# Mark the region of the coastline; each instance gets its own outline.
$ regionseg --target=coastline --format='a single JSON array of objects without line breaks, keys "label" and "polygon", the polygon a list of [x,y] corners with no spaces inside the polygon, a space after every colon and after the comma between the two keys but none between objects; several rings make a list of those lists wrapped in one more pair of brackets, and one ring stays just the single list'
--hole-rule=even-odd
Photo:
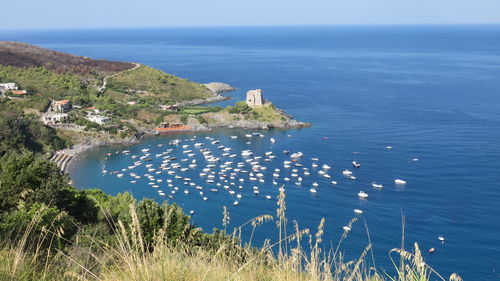
[{"label": "coastline", "polygon": [[[192,129],[182,132],[186,133],[204,132],[222,128],[231,129],[262,130],[277,129],[282,130],[306,128],[313,125],[310,123],[297,121],[283,110],[275,107],[276,112],[283,117],[278,121],[261,121],[253,119],[244,118],[240,113],[236,117],[232,116],[229,119],[227,115],[219,113],[209,115],[212,123],[202,124],[194,118],[189,118],[187,125]],[[69,148],[57,151],[51,156],[51,160],[55,162],[60,167],[62,171],[68,173],[74,166],[76,160],[85,152],[94,148],[102,146],[119,145],[131,145],[139,143],[146,137],[154,137],[160,135],[152,128],[143,127],[137,135],[131,137],[121,138],[113,136],[107,133],[91,134],[84,136],[82,140],[78,141]],[[232,99],[231,97],[220,94],[236,90],[232,86],[219,82],[213,82],[216,86],[210,88],[214,96],[203,99],[197,99],[189,101],[177,103],[176,106],[188,106],[209,104]]]}]

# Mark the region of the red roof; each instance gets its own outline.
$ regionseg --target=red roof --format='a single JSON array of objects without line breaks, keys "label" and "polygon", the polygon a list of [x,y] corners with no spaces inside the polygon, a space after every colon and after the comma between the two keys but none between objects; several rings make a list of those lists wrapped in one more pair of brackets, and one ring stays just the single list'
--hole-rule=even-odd
[{"label": "red roof", "polygon": [[61,101],[57,101],[57,104],[65,105],[70,103],[70,101],[68,100],[59,100]]},{"label": "red roof", "polygon": [[13,94],[20,95],[26,95],[27,92],[24,90],[13,90],[11,91]]}]

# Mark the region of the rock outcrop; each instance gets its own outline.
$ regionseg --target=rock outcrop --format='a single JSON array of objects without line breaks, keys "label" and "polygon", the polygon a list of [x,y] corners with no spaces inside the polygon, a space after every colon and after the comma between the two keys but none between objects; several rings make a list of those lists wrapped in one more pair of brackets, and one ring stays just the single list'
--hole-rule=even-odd
[{"label": "rock outcrop", "polygon": [[202,84],[206,87],[213,93],[215,94],[219,94],[227,92],[230,92],[235,90],[235,88],[227,84],[220,82],[213,82],[204,84]]}]

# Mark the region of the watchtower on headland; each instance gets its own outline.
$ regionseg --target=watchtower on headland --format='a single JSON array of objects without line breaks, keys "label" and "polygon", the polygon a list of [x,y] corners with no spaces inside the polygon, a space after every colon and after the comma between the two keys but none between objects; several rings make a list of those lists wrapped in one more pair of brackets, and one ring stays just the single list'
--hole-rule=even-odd
[{"label": "watchtower on headland", "polygon": [[261,89],[254,89],[256,90],[251,90],[247,91],[246,100],[246,104],[250,107],[256,107],[264,105],[265,101],[264,102],[263,94]]}]

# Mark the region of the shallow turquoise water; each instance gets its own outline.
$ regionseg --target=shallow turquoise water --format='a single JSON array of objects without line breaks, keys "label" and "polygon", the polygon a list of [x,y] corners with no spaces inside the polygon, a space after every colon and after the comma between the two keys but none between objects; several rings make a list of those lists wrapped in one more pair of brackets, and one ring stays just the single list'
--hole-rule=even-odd
[{"label": "shallow turquoise water", "polygon": [[[221,130],[194,134],[200,138],[213,135],[224,144],[238,150],[249,148],[256,152],[274,151],[277,156],[269,165],[268,174],[287,157],[279,152],[285,149],[304,152],[303,165],[311,165],[310,157],[316,156],[332,167],[331,176],[339,183],[334,187],[312,173],[315,179],[306,179],[301,187],[287,184],[287,213],[290,221],[297,220],[301,226],[315,230],[322,216],[326,219],[325,241],[336,243],[345,224],[354,216],[353,208],[365,210],[343,246],[351,257],[355,257],[367,244],[364,221],[368,224],[378,265],[389,267],[388,251],[401,243],[401,212],[406,216],[406,246],[417,240],[423,249],[436,247],[436,254],[426,256],[428,262],[445,275],[455,271],[468,280],[495,280],[499,278],[500,230],[499,208],[500,158],[500,26],[429,26],[373,27],[351,27],[229,28],[104,30],[23,32],[1,32],[0,39],[22,41],[90,57],[132,61],[144,63],[198,82],[224,81],[238,88],[231,103],[242,98],[248,89],[262,88],[266,97],[299,120],[314,123],[313,127],[299,130],[263,132],[266,137],[253,139],[249,146],[242,137],[244,131]],[[230,196],[222,192],[210,195],[206,203],[193,193],[175,196],[175,201],[187,210],[195,210],[194,222],[207,230],[221,226],[223,205],[228,206],[233,226],[264,213],[275,214],[276,202],[252,195],[251,185],[245,187],[241,204],[235,207]],[[103,155],[123,148],[96,148],[78,162],[71,174],[78,188],[99,187],[112,194],[128,190],[138,197],[145,196],[162,200],[147,184],[130,184],[127,179],[101,175],[102,164],[110,171],[124,168],[132,163],[128,156],[115,155],[105,162]],[[172,137],[147,138],[142,144],[127,148],[138,153],[144,147],[163,152],[156,144],[167,143]],[[257,230],[256,241],[277,237],[273,223]],[[363,166],[354,171],[357,181],[348,180],[340,174],[355,159]],[[261,193],[277,195],[277,188],[272,186],[269,179],[261,188]],[[409,183],[403,188],[393,185],[394,178],[404,178]],[[316,180],[320,184],[316,196],[309,193],[310,184]],[[372,181],[384,183],[384,190],[374,190],[369,186]],[[360,200],[356,195],[361,189],[369,194],[368,200]],[[436,237],[441,233],[446,237],[446,244],[440,244]],[[194,135],[173,136],[184,140]],[[278,140],[273,146],[269,140],[271,136]],[[241,136],[237,140],[229,139],[234,134]],[[196,173],[189,176],[198,182]]]}]

